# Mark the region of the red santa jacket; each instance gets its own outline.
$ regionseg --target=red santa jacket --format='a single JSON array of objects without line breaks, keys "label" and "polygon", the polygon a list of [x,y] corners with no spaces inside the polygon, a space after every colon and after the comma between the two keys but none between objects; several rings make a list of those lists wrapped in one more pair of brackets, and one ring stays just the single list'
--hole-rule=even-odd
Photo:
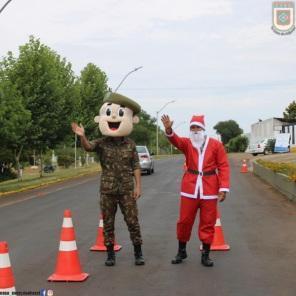
[{"label": "red santa jacket", "polygon": [[229,192],[229,177],[230,173],[227,155],[221,142],[207,136],[202,153],[199,148],[195,148],[189,138],[180,137],[173,132],[172,134],[167,136],[170,142],[177,148],[184,153],[186,160],[186,164],[187,168],[193,170],[201,172],[207,172],[216,170],[216,174],[206,176],[194,174],[187,171],[185,171],[182,181],[181,188],[181,197],[197,198],[199,193],[201,199],[217,199],[219,190]]}]

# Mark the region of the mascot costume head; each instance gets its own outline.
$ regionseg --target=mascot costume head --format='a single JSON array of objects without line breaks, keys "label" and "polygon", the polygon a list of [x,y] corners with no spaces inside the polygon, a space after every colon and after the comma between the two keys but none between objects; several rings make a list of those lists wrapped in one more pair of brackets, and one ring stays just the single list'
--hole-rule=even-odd
[{"label": "mascot costume head", "polygon": [[105,97],[101,108],[99,112],[99,115],[94,118],[95,122],[99,124],[99,128],[101,132],[104,136],[115,137],[122,137],[130,135],[133,129],[133,124],[137,124],[139,122],[139,118],[137,115],[141,110],[141,106],[134,101],[122,95],[115,93],[109,92]]}]

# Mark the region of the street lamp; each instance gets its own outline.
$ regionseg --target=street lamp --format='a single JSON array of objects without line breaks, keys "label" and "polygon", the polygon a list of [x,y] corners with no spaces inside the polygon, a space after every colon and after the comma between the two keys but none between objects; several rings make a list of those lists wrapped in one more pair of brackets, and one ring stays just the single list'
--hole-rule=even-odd
[{"label": "street lamp", "polygon": [[0,10],[0,13],[2,13],[2,12],[6,7],[12,0],[8,0]]},{"label": "street lamp", "polygon": [[159,153],[159,149],[158,145],[159,147],[158,140],[158,116],[159,114],[165,107],[171,103],[173,103],[176,101],[174,100],[167,102],[161,109],[156,112],[156,155],[160,154]]},{"label": "street lamp", "polygon": [[138,67],[127,73],[123,78],[117,87],[114,92],[116,92],[119,88],[129,75],[133,73],[134,72],[138,71],[139,69],[143,68],[143,66],[139,66],[141,67]]}]

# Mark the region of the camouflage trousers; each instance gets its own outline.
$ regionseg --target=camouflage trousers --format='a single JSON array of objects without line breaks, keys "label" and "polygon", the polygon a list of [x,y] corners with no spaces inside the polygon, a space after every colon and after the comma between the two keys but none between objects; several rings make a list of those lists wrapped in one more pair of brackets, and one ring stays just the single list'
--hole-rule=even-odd
[{"label": "camouflage trousers", "polygon": [[138,210],[136,201],[133,197],[133,192],[129,192],[131,193],[121,194],[122,195],[101,193],[100,199],[100,203],[101,213],[103,217],[104,231],[104,237],[105,245],[108,246],[114,244],[114,229],[115,217],[117,210],[117,206],[119,206],[123,215],[129,231],[131,240],[134,245],[142,244],[142,240],[141,236],[140,227],[138,219]]}]

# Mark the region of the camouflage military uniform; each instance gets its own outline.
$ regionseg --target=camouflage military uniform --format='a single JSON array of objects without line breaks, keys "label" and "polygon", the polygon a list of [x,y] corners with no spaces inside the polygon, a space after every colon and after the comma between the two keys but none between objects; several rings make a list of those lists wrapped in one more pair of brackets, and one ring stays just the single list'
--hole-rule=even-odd
[{"label": "camouflage military uniform", "polygon": [[131,139],[125,137],[123,138],[119,138],[105,137],[92,142],[93,151],[97,153],[99,157],[102,169],[100,192],[100,204],[104,225],[104,231],[105,245],[108,246],[114,244],[114,222],[118,203],[130,233],[130,237],[134,245],[142,244],[141,234],[138,219],[138,211],[136,201],[133,196],[134,184],[134,170],[140,169],[139,160],[135,144]]}]

